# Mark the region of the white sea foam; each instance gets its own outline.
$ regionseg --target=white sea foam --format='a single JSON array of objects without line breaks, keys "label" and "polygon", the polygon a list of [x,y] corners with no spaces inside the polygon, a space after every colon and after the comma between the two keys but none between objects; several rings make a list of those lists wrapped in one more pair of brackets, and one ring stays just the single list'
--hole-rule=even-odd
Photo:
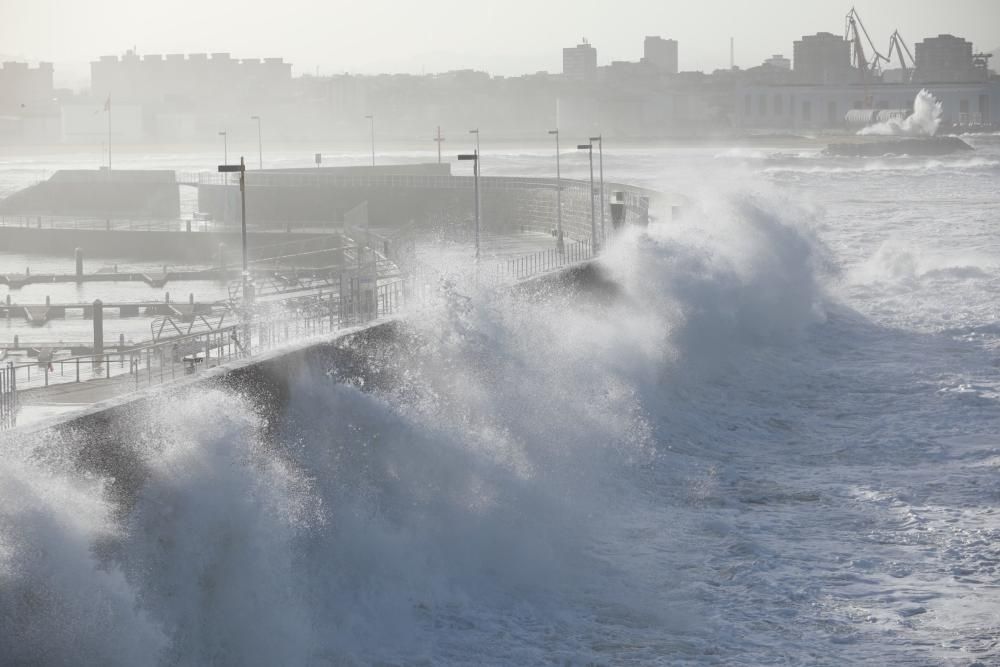
[{"label": "white sea foam", "polygon": [[883,135],[916,137],[923,136],[934,136],[941,124],[942,105],[927,89],[923,89],[917,93],[914,100],[912,113],[904,119],[900,120],[893,119],[865,127],[858,131],[858,135]]},{"label": "white sea foam", "polygon": [[[996,592],[980,583],[995,577],[1000,529],[991,507],[1000,411],[993,396],[999,374],[980,338],[988,335],[995,290],[990,241],[989,183],[962,178],[959,204],[938,205],[933,176],[914,194],[898,172],[877,170],[839,184],[824,174],[803,174],[807,187],[793,193],[755,182],[734,191],[717,183],[693,191],[682,221],[625,233],[600,262],[618,296],[581,298],[557,291],[542,298],[468,291],[469,301],[445,299],[408,325],[396,354],[381,358],[384,384],[337,383],[318,367],[294,381],[280,420],[265,429],[249,399],[214,389],[170,397],[135,417],[139,434],[128,444],[143,482],[126,502],[111,479],[89,476],[76,465],[86,434],[5,443],[0,462],[0,655],[12,664],[539,664],[806,664],[815,662],[900,664],[996,661]],[[977,337],[968,341],[913,324],[931,310],[969,313]],[[910,244],[878,250],[894,224],[908,231]],[[705,173],[731,183],[746,172],[724,173],[709,155]],[[983,275],[955,274],[971,266]]]}]

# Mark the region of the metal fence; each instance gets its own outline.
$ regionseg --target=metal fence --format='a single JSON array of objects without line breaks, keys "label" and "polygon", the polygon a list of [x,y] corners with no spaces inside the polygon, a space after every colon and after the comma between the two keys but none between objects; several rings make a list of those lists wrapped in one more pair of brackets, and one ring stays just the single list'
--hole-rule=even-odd
[{"label": "metal fence", "polygon": [[566,243],[563,252],[553,249],[546,250],[506,260],[504,266],[506,279],[520,280],[564,267],[568,265],[587,260],[593,257],[592,244],[590,238],[579,241]]},{"label": "metal fence", "polygon": [[13,363],[9,363],[4,367],[0,368],[0,429],[10,428],[16,424],[17,404],[17,396],[16,373]]},{"label": "metal fence", "polygon": [[[272,301],[260,300],[251,311],[242,311],[238,302],[233,304],[233,318],[220,319],[215,326],[133,347],[42,361],[10,362],[0,370],[0,429],[15,426],[20,395],[34,398],[41,392],[63,385],[101,381],[103,396],[122,395],[147,387],[167,383],[240,358],[251,357],[296,341],[325,335],[398,313],[409,305],[423,303],[440,288],[445,276],[436,269],[417,263],[389,277],[377,270],[378,262],[365,262],[355,270],[340,273],[339,285],[327,279],[320,289],[290,290]],[[594,254],[590,239],[567,243],[561,253],[553,248],[499,261],[493,266],[474,266],[475,284],[488,286],[512,283],[592,258]]]}]

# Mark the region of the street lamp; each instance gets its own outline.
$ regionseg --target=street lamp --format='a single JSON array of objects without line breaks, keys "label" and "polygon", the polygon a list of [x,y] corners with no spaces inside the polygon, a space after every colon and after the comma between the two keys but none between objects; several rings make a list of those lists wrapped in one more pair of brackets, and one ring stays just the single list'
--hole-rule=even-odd
[{"label": "street lamp", "polygon": [[474,163],[474,185],[475,207],[475,256],[477,263],[480,257],[480,213],[479,190],[479,154],[478,150],[471,154],[461,154],[457,156],[459,161],[472,160]]},{"label": "street lamp", "polygon": [[[241,208],[242,263],[242,285],[245,327],[249,316],[248,310],[253,300],[252,288],[249,282],[247,247],[245,176],[246,171],[244,158],[241,156],[240,164],[223,164],[218,166],[218,172],[224,173],[239,172],[240,176]],[[245,329],[244,344],[245,350],[249,351],[250,338],[248,329]]]},{"label": "street lamp", "polygon": [[[481,175],[481,159],[480,136],[480,132],[478,128],[469,130],[469,133],[476,135],[476,144],[475,155],[477,156],[476,161],[476,169],[477,175]],[[479,247],[479,216],[481,212],[481,205],[479,189],[477,183],[476,198],[477,220],[477,261],[479,257],[478,245]]]},{"label": "street lamp", "polygon": [[594,186],[593,161],[593,143],[584,144],[578,145],[578,149],[588,151],[590,172],[590,187],[589,194],[591,210],[592,251],[595,255],[600,246],[597,238],[595,213],[593,192]]},{"label": "street lamp", "polygon": [[437,134],[434,140],[437,145],[437,159],[439,165],[442,161],[441,150],[442,152],[442,143],[445,141],[445,137],[442,136],[440,126],[437,126]]},{"label": "street lamp", "polygon": [[600,177],[600,194],[601,226],[601,233],[602,239],[606,237],[605,222],[604,180],[603,169],[603,138],[601,134],[596,137],[590,137],[590,142],[598,141],[599,145]]},{"label": "street lamp", "polygon": [[374,168],[375,164],[375,128],[374,121],[375,117],[373,113],[365,116],[366,119],[370,120],[370,124],[371,128],[370,132],[371,138],[371,164]]},{"label": "street lamp", "polygon": [[227,131],[221,131],[217,133],[223,137],[224,145],[224,163],[228,164],[228,150]]},{"label": "street lamp", "polygon": [[259,169],[263,170],[262,159],[262,152],[261,129],[261,119],[259,115],[251,116],[251,120],[255,120],[257,122],[258,134],[258,143],[259,165]]},{"label": "street lamp", "polygon": [[561,179],[559,133],[558,129],[548,131],[549,135],[554,135],[556,143],[557,188],[557,240],[556,245],[558,253],[562,254],[564,250],[564,243],[562,226]]},{"label": "street lamp", "polygon": [[476,154],[481,156],[480,143],[480,132],[478,128],[469,131],[470,134],[476,135]]}]

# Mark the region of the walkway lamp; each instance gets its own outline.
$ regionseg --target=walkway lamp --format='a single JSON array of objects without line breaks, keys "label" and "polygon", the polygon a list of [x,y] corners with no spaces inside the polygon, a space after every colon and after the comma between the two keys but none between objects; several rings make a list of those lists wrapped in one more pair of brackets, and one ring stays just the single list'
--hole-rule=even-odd
[{"label": "walkway lamp", "polygon": [[590,143],[597,141],[599,145],[600,181],[600,196],[601,224],[600,228],[602,239],[606,238],[605,221],[604,181],[603,166],[603,138],[601,134],[596,137],[590,137]]},{"label": "walkway lamp", "polygon": [[577,146],[578,150],[588,150],[590,174],[590,190],[589,192],[591,211],[592,251],[595,255],[599,248],[599,244],[597,236],[596,223],[593,192],[594,186],[593,159],[593,143],[583,144]]},{"label": "walkway lamp", "polygon": [[228,150],[227,131],[218,132],[219,136],[223,137],[224,147],[224,164],[228,162]]},{"label": "walkway lamp", "polygon": [[474,170],[475,222],[475,258],[478,263],[480,256],[480,212],[479,189],[479,154],[477,149],[473,154],[462,154],[458,155],[458,160],[463,161],[471,160],[474,164]]},{"label": "walkway lamp", "polygon": [[263,170],[262,159],[262,151],[261,128],[261,118],[258,114],[253,116],[251,116],[251,120],[255,120],[257,122],[258,136],[258,145],[259,165],[259,169]]},{"label": "walkway lamp", "polygon": [[[246,189],[245,176],[246,170],[244,158],[241,156],[240,164],[224,164],[218,166],[218,172],[225,173],[238,172],[240,175],[239,179],[241,198],[241,226],[242,248],[242,284],[244,315],[245,323],[248,318],[249,308],[252,304],[253,298],[252,288],[250,284],[248,266],[246,212]],[[245,335],[244,348],[249,352],[249,335]]]},{"label": "walkway lamp", "polygon": [[564,244],[562,224],[561,178],[559,129],[549,130],[548,135],[555,135],[556,153],[557,181],[557,234],[556,247],[558,252],[562,254],[564,250]]},{"label": "walkway lamp", "polygon": [[364,117],[370,121],[370,130],[371,152],[371,166],[375,167],[375,135],[374,122],[375,118],[374,114],[369,114]]}]

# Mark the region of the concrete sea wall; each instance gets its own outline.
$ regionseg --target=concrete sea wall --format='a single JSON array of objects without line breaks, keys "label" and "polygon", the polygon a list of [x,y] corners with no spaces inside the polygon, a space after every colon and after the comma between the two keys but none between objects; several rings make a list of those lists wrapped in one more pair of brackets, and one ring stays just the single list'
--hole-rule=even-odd
[{"label": "concrete sea wall", "polygon": [[[173,396],[188,394],[198,389],[215,388],[237,393],[250,403],[260,418],[265,430],[278,427],[292,394],[293,386],[303,382],[321,392],[324,384],[362,380],[359,384],[367,390],[386,388],[396,382],[396,374],[412,351],[411,335],[404,320],[392,319],[340,332],[325,339],[308,341],[259,356],[212,369],[165,386],[151,389],[97,404],[80,412],[2,433],[0,437],[17,439],[61,437],[76,444],[76,461],[80,469],[115,479],[109,492],[126,507],[147,475],[137,443],[159,437],[155,430],[169,428],[169,420],[146,418],[150,411],[169,404]],[[595,262],[590,261],[508,287],[528,299],[543,299],[556,290],[577,290],[599,299],[614,299],[618,287],[607,280]],[[185,420],[185,415],[177,414],[177,420]]]}]

